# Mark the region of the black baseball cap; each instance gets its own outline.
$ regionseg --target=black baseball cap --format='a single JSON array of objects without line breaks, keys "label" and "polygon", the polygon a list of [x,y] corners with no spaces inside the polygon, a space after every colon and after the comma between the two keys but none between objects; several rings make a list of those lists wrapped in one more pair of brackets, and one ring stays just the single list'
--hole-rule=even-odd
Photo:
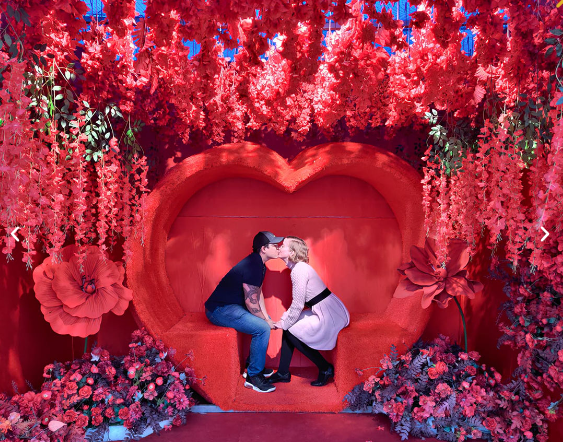
[{"label": "black baseball cap", "polygon": [[261,247],[270,244],[277,244],[283,241],[285,237],[277,237],[272,233],[268,231],[261,231],[253,238],[253,250],[259,251]]}]

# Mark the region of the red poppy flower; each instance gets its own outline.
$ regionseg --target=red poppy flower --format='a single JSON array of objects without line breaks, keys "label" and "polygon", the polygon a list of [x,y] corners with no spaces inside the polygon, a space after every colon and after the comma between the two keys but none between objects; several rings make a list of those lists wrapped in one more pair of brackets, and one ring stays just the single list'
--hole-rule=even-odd
[{"label": "red poppy flower", "polygon": [[50,257],[34,270],[35,294],[41,305],[41,310],[45,318],[56,333],[84,337],[97,333],[99,330],[103,314],[111,311],[119,316],[123,314],[132,298],[132,291],[123,286],[124,270],[121,264],[108,259],[104,260],[100,250],[94,246],[87,247],[82,273],[80,269],[79,258],[77,254],[78,250],[77,246],[69,246],[62,249],[62,262],[54,264]]},{"label": "red poppy flower", "polygon": [[469,280],[465,268],[469,261],[469,249],[465,241],[451,240],[448,246],[448,260],[444,269],[437,260],[435,250],[435,240],[427,237],[424,249],[416,246],[411,246],[411,262],[404,264],[397,270],[407,277],[399,282],[394,294],[394,298],[403,298],[415,295],[422,295],[421,306],[427,309],[433,300],[442,308],[446,308],[450,300],[455,296],[467,295],[472,300],[476,293],[482,290],[483,286],[480,282]]}]

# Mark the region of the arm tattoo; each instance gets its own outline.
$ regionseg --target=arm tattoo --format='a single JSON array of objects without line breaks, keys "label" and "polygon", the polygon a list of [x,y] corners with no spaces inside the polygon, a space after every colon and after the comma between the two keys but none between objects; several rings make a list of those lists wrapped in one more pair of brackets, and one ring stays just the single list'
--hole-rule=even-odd
[{"label": "arm tattoo", "polygon": [[257,313],[261,311],[259,307],[259,301],[260,287],[253,286],[251,285],[245,284],[243,285],[245,296],[245,302],[247,305],[248,310],[252,313]]}]

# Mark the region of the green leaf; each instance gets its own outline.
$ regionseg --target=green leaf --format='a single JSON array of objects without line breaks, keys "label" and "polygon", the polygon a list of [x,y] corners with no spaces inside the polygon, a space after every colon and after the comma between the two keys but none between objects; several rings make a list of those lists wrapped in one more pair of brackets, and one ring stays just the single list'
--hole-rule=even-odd
[{"label": "green leaf", "polygon": [[558,28],[554,29],[551,29],[550,32],[553,35],[559,36],[563,35],[563,30]]},{"label": "green leaf", "polygon": [[545,57],[549,57],[553,52],[554,51],[554,47],[549,47],[545,54]]},{"label": "green leaf", "polygon": [[54,99],[55,101],[60,100],[63,98],[63,94],[57,94]]},{"label": "green leaf", "polygon": [[15,12],[11,5],[9,3],[7,6],[7,13],[9,17],[13,17]]},{"label": "green leaf", "polygon": [[31,21],[30,23],[29,17],[25,10],[21,9],[20,9],[23,21],[25,25],[30,26],[31,26]]},{"label": "green leaf", "polygon": [[66,70],[64,74],[65,78],[68,80],[70,80],[71,76],[71,75],[70,71]]},{"label": "green leaf", "polygon": [[563,97],[560,97],[557,102],[556,105],[560,105],[563,104]]},{"label": "green leaf", "polygon": [[12,39],[10,35],[6,32],[4,35],[4,40],[8,46],[11,46],[12,44]]}]

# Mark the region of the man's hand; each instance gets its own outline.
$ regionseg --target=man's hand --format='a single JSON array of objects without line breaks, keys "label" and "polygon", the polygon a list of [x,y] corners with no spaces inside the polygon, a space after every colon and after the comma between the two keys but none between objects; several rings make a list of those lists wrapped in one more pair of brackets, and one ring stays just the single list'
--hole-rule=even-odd
[{"label": "man's hand", "polygon": [[268,324],[270,327],[270,329],[274,329],[278,328],[276,327],[274,322],[270,319],[268,319],[266,320]]}]

